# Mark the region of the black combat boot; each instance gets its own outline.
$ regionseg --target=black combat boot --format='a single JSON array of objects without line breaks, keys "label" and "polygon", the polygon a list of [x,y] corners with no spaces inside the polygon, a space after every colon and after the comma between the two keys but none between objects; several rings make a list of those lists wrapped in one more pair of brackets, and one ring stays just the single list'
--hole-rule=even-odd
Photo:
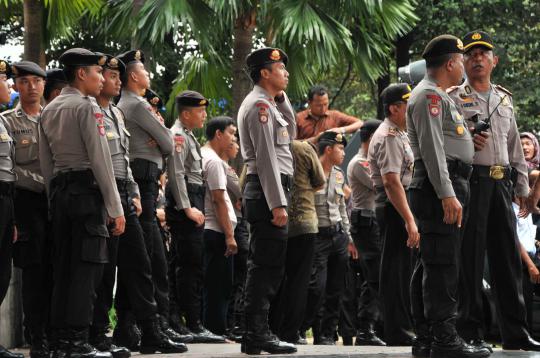
[{"label": "black combat boot", "polygon": [[386,346],[386,343],[380,339],[377,335],[375,331],[372,323],[365,323],[362,327],[358,329],[355,342],[355,346]]},{"label": "black combat boot", "polygon": [[125,347],[116,345],[112,343],[112,339],[105,334],[108,332],[108,326],[92,326],[90,330],[90,334],[89,338],[90,344],[100,351],[107,351],[111,353],[114,358],[130,358],[131,354],[130,350]]},{"label": "black combat boot", "polygon": [[117,346],[127,347],[126,348],[132,351],[138,351],[141,338],[141,334],[135,322],[135,317],[131,314],[124,314],[118,313],[118,321],[113,333],[113,343]]},{"label": "black combat boot", "polygon": [[418,324],[415,328],[416,332],[416,336],[413,340],[412,347],[412,355],[417,358],[426,358],[430,357],[431,351],[432,336],[428,324]]},{"label": "black combat boot", "polygon": [[431,346],[431,351],[430,358],[482,358],[490,356],[491,352],[485,347],[478,347],[467,344],[457,333],[454,326],[446,322],[437,324],[432,327],[433,340]]},{"label": "black combat boot", "polygon": [[179,343],[189,343],[193,341],[193,334],[189,333],[182,334],[172,329],[169,325],[169,320],[163,316],[159,315],[159,321],[161,330],[173,341]]},{"label": "black combat boot", "polygon": [[241,352],[252,355],[257,355],[261,353],[261,351],[265,351],[271,354],[287,354],[296,353],[297,351],[296,347],[292,344],[280,341],[277,337],[270,333],[270,331],[266,323],[267,321],[267,314],[262,314],[260,315],[246,315],[246,333],[241,345]]},{"label": "black combat boot", "polygon": [[152,354],[157,352],[164,353],[182,353],[188,350],[187,346],[183,343],[177,343],[173,341],[164,333],[162,331],[159,323],[157,317],[142,321],[140,323],[142,333],[141,337],[140,350],[140,354]]},{"label": "black combat boot", "polygon": [[193,336],[193,343],[226,343],[226,340],[224,336],[214,334],[205,328],[202,324],[199,319],[195,318],[190,318],[188,315],[187,320],[187,327]]},{"label": "black combat boot", "polygon": [[31,338],[30,355],[31,358],[49,358],[50,353],[49,346],[47,338],[45,331],[42,327],[33,327],[28,330]]}]

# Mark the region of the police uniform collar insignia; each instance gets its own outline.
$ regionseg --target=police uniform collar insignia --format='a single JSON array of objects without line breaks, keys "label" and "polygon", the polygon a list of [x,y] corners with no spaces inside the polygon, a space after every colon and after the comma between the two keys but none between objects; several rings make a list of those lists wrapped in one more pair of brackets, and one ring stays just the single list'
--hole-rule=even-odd
[{"label": "police uniform collar insignia", "polygon": [[137,50],[134,56],[135,60],[139,61],[141,58],[141,52],[138,50]]},{"label": "police uniform collar insignia", "polygon": [[281,57],[279,51],[277,50],[273,50],[270,54],[270,59],[274,61],[279,61]]},{"label": "police uniform collar insignia", "polygon": [[475,33],[470,37],[474,40],[480,40],[482,37],[480,33],[477,32]]},{"label": "police uniform collar insignia", "polygon": [[470,86],[468,85],[467,84],[464,88],[464,89],[466,93],[467,94],[471,94],[472,92],[472,90]]}]

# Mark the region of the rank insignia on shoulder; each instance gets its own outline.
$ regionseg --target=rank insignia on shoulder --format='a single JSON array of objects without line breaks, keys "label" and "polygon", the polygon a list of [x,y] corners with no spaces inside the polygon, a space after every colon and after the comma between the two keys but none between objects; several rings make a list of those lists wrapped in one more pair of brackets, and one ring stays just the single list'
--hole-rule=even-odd
[{"label": "rank insignia on shoulder", "polygon": [[499,85],[494,86],[499,90],[500,90],[506,93],[511,96],[512,96],[512,92],[511,92],[507,89]]}]

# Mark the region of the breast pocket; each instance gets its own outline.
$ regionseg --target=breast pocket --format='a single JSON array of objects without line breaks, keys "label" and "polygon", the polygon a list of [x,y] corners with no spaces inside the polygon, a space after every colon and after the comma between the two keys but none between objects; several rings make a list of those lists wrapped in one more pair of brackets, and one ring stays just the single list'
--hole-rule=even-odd
[{"label": "breast pocket", "polygon": [[17,139],[15,149],[16,149],[15,154],[16,162],[19,164],[27,164],[36,161],[38,158],[38,147],[37,140],[34,136],[28,135],[24,135],[26,136],[21,136]]},{"label": "breast pocket", "polygon": [[514,115],[513,112],[513,108],[509,106],[499,106],[498,110],[497,108],[497,113],[499,118],[494,119],[500,127],[501,129],[502,134],[507,135],[510,129],[511,123]]},{"label": "breast pocket", "polygon": [[287,126],[286,124],[284,125],[279,121],[275,123],[277,124],[276,132],[276,144],[281,145],[289,145],[291,141],[290,138]]},{"label": "breast pocket", "polygon": [[107,132],[107,137],[109,148],[111,155],[115,155],[121,153],[121,145],[120,138],[118,134],[113,132]]},{"label": "breast pocket", "polygon": [[192,158],[192,168],[195,170],[197,170],[201,168],[201,157],[199,153],[196,148],[192,148],[190,151],[190,154]]}]

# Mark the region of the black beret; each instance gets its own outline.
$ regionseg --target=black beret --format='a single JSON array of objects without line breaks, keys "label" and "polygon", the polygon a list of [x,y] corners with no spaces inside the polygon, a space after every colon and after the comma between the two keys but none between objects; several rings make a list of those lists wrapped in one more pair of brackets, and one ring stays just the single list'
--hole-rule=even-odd
[{"label": "black beret", "polygon": [[463,53],[464,48],[462,41],[458,38],[452,35],[441,35],[434,38],[427,44],[422,55],[423,59],[429,59],[448,54],[457,53]]},{"label": "black beret", "polygon": [[263,48],[254,51],[247,56],[246,60],[246,64],[249,69],[255,69],[264,65],[273,63],[282,62],[287,65],[288,60],[288,56],[281,50],[277,48]]},{"label": "black beret", "polygon": [[66,78],[63,70],[55,68],[56,69],[51,69],[46,71],[46,79],[49,84],[54,82],[63,83],[67,83],[67,79]]},{"label": "black beret", "polygon": [[0,58],[0,74],[6,75],[8,77],[6,78],[11,78],[11,67],[7,61],[5,60],[1,60]]},{"label": "black beret", "polygon": [[464,36],[463,40],[464,50],[466,51],[470,50],[473,46],[482,46],[490,50],[491,50],[495,47],[491,38],[490,35],[482,31],[477,30],[468,33]]},{"label": "black beret", "polygon": [[12,64],[12,71],[13,77],[19,77],[27,75],[33,75],[38,76],[44,78],[46,77],[46,73],[40,66],[33,62],[29,61],[22,61]]},{"label": "black beret", "polygon": [[159,110],[160,109],[163,107],[163,103],[159,96],[155,92],[150,89],[146,89],[144,97],[152,106],[156,106]]},{"label": "black beret", "polygon": [[393,104],[397,102],[407,102],[411,92],[411,88],[408,84],[404,83],[395,83],[391,84],[382,91],[381,96],[382,101],[384,105],[389,105]]},{"label": "black beret", "polygon": [[145,57],[143,51],[139,50],[130,50],[115,57],[118,59],[122,61],[126,66],[132,63],[136,63],[139,62],[144,64],[145,60]]},{"label": "black beret", "polygon": [[209,104],[208,100],[204,96],[199,93],[195,91],[185,90],[176,96],[176,102],[177,106],[194,107],[200,107],[205,106],[206,108]]},{"label": "black beret", "polygon": [[331,131],[324,131],[320,136],[318,140],[319,143],[329,143],[332,145],[338,144],[342,144],[345,146],[347,145],[347,141],[345,137],[342,133],[338,133]]},{"label": "black beret", "polygon": [[102,54],[93,52],[89,50],[82,48],[73,48],[64,52],[58,59],[61,64],[65,67],[90,66],[97,65],[101,66],[106,62],[106,57]]},{"label": "black beret", "polygon": [[382,122],[381,120],[375,119],[370,119],[366,121],[365,121],[361,127],[360,129],[360,133],[362,138],[369,138],[377,129]]},{"label": "black beret", "polygon": [[126,66],[123,61],[118,58],[111,55],[106,54],[106,61],[104,65],[103,66],[104,69],[118,70],[122,76],[124,74],[126,70]]}]

